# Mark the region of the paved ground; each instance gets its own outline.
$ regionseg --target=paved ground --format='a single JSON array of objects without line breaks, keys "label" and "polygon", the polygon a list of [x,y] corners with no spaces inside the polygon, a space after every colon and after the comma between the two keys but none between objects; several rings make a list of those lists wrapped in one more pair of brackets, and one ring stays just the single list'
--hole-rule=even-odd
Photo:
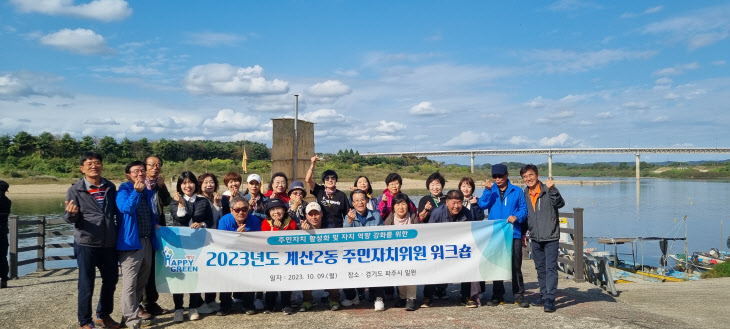
[{"label": "paved ground", "polygon": [[[373,312],[371,303],[365,302],[348,309],[332,312],[319,305],[312,312],[292,315],[277,314],[248,316],[241,314],[233,314],[225,317],[207,316],[198,321],[177,324],[172,322],[172,313],[154,319],[153,328],[245,328],[249,327],[312,328],[326,326],[337,328],[384,327],[527,328],[730,328],[730,278],[716,279],[677,283],[646,283],[618,284],[620,296],[613,297],[589,283],[576,283],[562,276],[560,281],[556,313],[544,313],[541,308],[533,307],[524,310],[512,304],[495,307],[466,308],[458,304],[458,285],[449,285],[450,300],[435,300],[434,307],[411,312],[389,307],[385,312]],[[0,328],[76,328],[76,286],[77,274],[74,268],[32,274],[10,282],[10,288],[0,290]],[[534,296],[538,289],[531,261],[526,261],[523,268],[529,298]],[[163,295],[160,302],[165,308],[173,305],[171,295]],[[120,298],[116,297],[113,318],[120,319]],[[387,302],[386,307],[392,306],[392,302]],[[97,291],[101,283],[97,279]],[[487,285],[487,290],[491,292],[491,285]]]}]

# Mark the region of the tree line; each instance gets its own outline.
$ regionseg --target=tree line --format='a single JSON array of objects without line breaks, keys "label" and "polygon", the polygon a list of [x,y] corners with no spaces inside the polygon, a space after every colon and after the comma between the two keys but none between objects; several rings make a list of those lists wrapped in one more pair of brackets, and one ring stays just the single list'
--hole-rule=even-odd
[{"label": "tree line", "polygon": [[0,163],[6,175],[9,171],[28,170],[36,174],[43,174],[50,175],[77,172],[78,168],[78,157],[86,151],[94,151],[104,155],[104,163],[127,163],[132,160],[140,159],[153,154],[158,156],[166,162],[181,162],[188,159],[203,160],[211,160],[215,159],[240,161],[242,157],[243,147],[245,143],[248,160],[270,160],[270,150],[264,143],[245,141],[226,142],[207,140],[174,140],[162,139],[150,142],[146,137],[138,140],[123,139],[119,142],[111,136],[97,137],[85,136],[80,139],[75,139],[67,133],[60,136],[45,132],[35,136],[22,130],[13,136],[6,134],[0,136]]}]

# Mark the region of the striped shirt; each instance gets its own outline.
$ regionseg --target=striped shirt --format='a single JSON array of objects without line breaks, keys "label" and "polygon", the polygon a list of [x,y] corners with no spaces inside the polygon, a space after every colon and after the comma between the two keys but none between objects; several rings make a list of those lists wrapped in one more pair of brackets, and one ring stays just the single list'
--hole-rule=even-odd
[{"label": "striped shirt", "polygon": [[107,190],[106,183],[103,178],[99,187],[89,182],[88,180],[84,179],[85,184],[88,191],[96,201],[100,208],[103,208]]}]

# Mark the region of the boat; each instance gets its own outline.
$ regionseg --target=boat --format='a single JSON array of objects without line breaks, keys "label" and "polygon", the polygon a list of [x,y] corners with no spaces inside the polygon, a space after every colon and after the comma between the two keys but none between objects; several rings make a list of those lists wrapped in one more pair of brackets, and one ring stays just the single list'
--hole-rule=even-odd
[{"label": "boat", "polygon": [[[611,244],[615,247],[613,254],[607,251],[591,253],[600,256],[607,256],[609,260],[609,267],[611,268],[613,277],[618,283],[623,282],[679,282],[700,279],[700,272],[690,269],[683,271],[667,266],[667,247],[668,241],[686,241],[686,238],[644,237],[633,237],[629,238],[599,238],[598,242],[604,244]],[[651,266],[643,264],[643,260],[636,262],[636,250],[635,246],[638,242],[643,246],[644,241],[658,241],[662,252],[662,257],[660,261],[661,266]],[[627,260],[619,259],[619,255],[617,246],[623,244],[631,243],[631,252],[632,260]]]},{"label": "boat", "polygon": [[706,271],[711,269],[716,265],[730,260],[730,253],[725,251],[721,251],[715,248],[711,248],[710,252],[694,252],[689,260],[686,258],[686,254],[682,253],[668,255],[669,258],[675,260],[676,266],[687,267],[693,267],[701,271]]}]

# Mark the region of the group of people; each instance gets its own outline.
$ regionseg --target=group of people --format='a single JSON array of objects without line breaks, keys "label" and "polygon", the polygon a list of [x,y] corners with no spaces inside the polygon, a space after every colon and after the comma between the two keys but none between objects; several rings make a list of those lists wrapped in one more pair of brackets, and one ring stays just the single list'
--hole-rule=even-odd
[{"label": "group of people", "polygon": [[[348,195],[337,188],[338,174],[331,169],[321,173],[321,182],[315,182],[314,173],[318,157],[313,157],[304,181],[289,182],[287,176],[281,172],[273,174],[264,192],[262,188],[262,176],[249,174],[243,190],[243,177],[233,171],[222,177],[226,190],[220,195],[218,178],[212,172],[196,176],[190,171],[179,173],[174,193],[170,193],[161,174],[162,160],[155,156],[131,162],[125,167],[126,182],[117,187],[102,176],[103,164],[101,154],[88,152],[80,158],[80,169],[85,176],[68,188],[64,218],[74,225],[74,251],[79,267],[78,318],[81,328],[93,328],[97,325],[117,329],[121,325],[110,317],[120,264],[122,275],[122,324],[134,328],[145,326],[152,317],[170,312],[157,303],[159,297],[154,280],[155,230],[167,224],[164,208],[169,205],[170,225],[197,229],[214,229],[240,232],[301,230],[484,220],[494,220],[505,219],[514,226],[512,249],[512,289],[515,304],[520,306],[541,305],[547,313],[555,310],[559,230],[558,211],[565,203],[551,178],[541,183],[536,165],[527,165],[519,172],[527,186],[522,190],[511,183],[506,165],[492,165],[492,180],[486,178],[482,197],[475,196],[476,184],[471,177],[462,178],[457,189],[444,193],[445,179],[438,171],[428,177],[425,185],[429,192],[416,206],[402,190],[403,180],[399,174],[391,173],[385,179],[386,188],[380,197],[375,198],[369,177],[361,176],[356,179]],[[188,320],[198,320],[202,314],[228,315],[234,311],[234,300],[240,301],[244,314],[269,313],[280,310],[287,314],[310,311],[314,304],[313,291],[302,291],[302,302],[295,307],[292,291],[268,292],[216,292],[188,294]],[[394,306],[411,311],[431,306],[434,299],[447,297],[446,284],[424,285],[422,302],[417,304],[417,285],[366,288],[376,311],[384,311],[386,299],[395,298]],[[530,238],[540,287],[540,297],[530,303],[524,297],[524,285],[521,271],[522,247],[526,245]],[[327,306],[332,311],[359,304],[366,289],[344,289],[342,298],[339,289],[328,289]],[[485,282],[466,282],[461,284],[461,300],[466,307],[478,307],[480,294],[485,290]],[[494,281],[489,307],[504,304],[505,289],[502,281]],[[96,267],[101,272],[102,285],[96,312],[92,314],[92,298]],[[175,323],[184,321],[184,294],[173,294]],[[314,198],[313,202],[304,201],[309,191]]]}]

